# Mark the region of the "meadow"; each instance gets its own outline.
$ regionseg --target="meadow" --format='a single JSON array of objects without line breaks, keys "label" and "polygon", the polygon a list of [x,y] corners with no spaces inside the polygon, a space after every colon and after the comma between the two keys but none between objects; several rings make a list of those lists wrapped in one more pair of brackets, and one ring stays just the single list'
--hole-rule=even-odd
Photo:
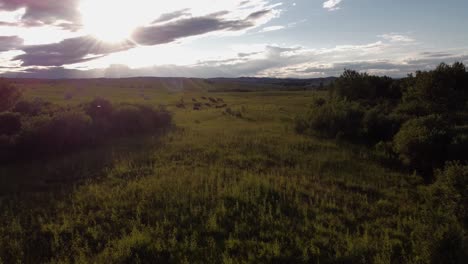
[{"label": "meadow", "polygon": [[[370,148],[340,141],[296,133],[295,126],[297,116],[308,111],[313,101],[326,96],[325,92],[307,91],[211,92],[200,84],[191,89],[178,90],[141,85],[130,87],[102,84],[98,87],[79,88],[65,84],[51,85],[23,85],[24,97],[30,99],[39,98],[64,106],[72,106],[100,97],[116,103],[128,102],[164,106],[173,116],[174,128],[162,136],[149,135],[111,140],[105,144],[43,161],[25,161],[0,167],[0,263],[459,263],[463,257],[464,230],[452,215],[453,205],[434,198],[435,187],[424,183],[422,178],[412,171],[392,168],[383,164]],[[226,107],[215,108],[208,98],[222,99]],[[194,105],[199,103],[202,107],[194,111]]]}]

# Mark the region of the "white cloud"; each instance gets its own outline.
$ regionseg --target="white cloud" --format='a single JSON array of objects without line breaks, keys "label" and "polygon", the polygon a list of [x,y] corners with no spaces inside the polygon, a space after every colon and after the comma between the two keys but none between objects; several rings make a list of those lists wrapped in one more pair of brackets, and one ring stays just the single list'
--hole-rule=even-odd
[{"label": "white cloud", "polygon": [[285,28],[285,26],[271,26],[263,28],[260,32],[269,32],[274,31],[281,30]]},{"label": "white cloud", "polygon": [[340,9],[340,6],[339,6],[342,1],[343,0],[327,0],[327,1],[323,3],[323,8],[328,9],[326,10],[332,11]]},{"label": "white cloud", "polygon": [[401,34],[393,33],[390,33],[377,36],[388,41],[396,43],[397,42],[404,42],[408,43],[410,42],[414,42],[415,40],[409,36]]}]

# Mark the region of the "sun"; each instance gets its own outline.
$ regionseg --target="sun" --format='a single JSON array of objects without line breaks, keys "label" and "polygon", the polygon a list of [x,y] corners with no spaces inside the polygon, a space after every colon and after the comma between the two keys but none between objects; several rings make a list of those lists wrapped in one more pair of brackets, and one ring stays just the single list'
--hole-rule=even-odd
[{"label": "sun", "polygon": [[138,27],[149,23],[147,13],[148,13],[147,9],[151,7],[153,1],[143,0],[82,0],[80,4],[79,9],[84,30],[88,34],[92,35],[98,39],[105,42],[114,43],[121,42],[127,39],[129,39],[133,31]]}]

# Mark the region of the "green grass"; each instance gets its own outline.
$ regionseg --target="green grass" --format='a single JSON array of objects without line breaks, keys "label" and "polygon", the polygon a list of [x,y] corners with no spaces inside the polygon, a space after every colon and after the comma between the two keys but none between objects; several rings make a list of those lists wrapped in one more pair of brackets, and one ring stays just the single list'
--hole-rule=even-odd
[{"label": "green grass", "polygon": [[[369,150],[344,146],[332,141],[299,135],[294,132],[294,117],[306,110],[314,97],[323,95],[313,92],[281,92],[227,93],[144,91],[152,99],[146,100],[126,89],[90,91],[69,101],[63,99],[64,89],[56,87],[25,92],[28,98],[41,96],[62,104],[76,104],[98,95],[116,101],[135,101],[166,105],[173,112],[177,129],[160,139],[150,138],[130,139],[46,162],[16,165],[1,169],[1,180],[14,190],[0,197],[0,263],[232,263],[428,263],[431,255],[431,226],[425,220],[425,207],[419,203],[422,199],[418,187],[420,178],[387,169],[376,162]],[[225,114],[224,109],[204,108],[200,111],[176,108],[175,104],[182,98],[190,105],[192,97],[202,102],[201,96],[222,97],[230,109],[241,112],[241,117]]]}]

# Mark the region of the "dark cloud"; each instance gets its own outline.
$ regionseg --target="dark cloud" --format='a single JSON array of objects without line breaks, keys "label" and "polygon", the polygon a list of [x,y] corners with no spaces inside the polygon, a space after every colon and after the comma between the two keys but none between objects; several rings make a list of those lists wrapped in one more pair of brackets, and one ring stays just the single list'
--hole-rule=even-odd
[{"label": "dark cloud", "polygon": [[453,56],[453,54],[445,52],[423,52],[420,54],[426,57],[432,57],[436,58],[445,57],[449,57]]},{"label": "dark cloud", "polygon": [[[81,70],[71,69],[66,69],[62,67],[40,68],[33,68],[23,71],[11,71],[0,75],[4,77],[29,78],[48,78],[52,79],[69,78],[118,78],[148,76],[171,77],[197,77],[201,78],[255,76],[313,78],[313,77],[334,76],[340,76],[345,68],[380,75],[388,75],[394,77],[403,77],[412,72],[419,70],[428,70],[432,69],[443,61],[435,59],[425,62],[415,63],[384,61],[353,61],[304,67],[295,66],[296,63],[301,61],[300,55],[296,56],[287,56],[285,55],[272,57],[268,55],[264,58],[253,59],[237,58],[215,61],[208,61],[195,65],[188,66],[168,65],[162,65],[142,68],[132,69],[124,65],[113,65],[104,69]],[[447,63],[452,63],[461,59],[467,62],[468,56],[461,57],[443,60]]]},{"label": "dark cloud", "polygon": [[272,11],[270,10],[260,10],[262,11],[258,11],[253,13],[249,15],[247,19],[250,20],[254,20],[259,19],[267,15]]},{"label": "dark cloud", "polygon": [[90,36],[86,36],[69,39],[66,39],[58,43],[41,45],[24,46],[22,49],[25,53],[14,58],[13,60],[18,60],[22,61],[22,66],[59,66],[82,62],[94,59],[116,52],[127,50],[133,48],[134,44],[128,41],[116,44],[110,44],[102,42]]},{"label": "dark cloud", "polygon": [[0,26],[10,26],[8,27],[18,26],[18,24],[16,23],[8,22],[0,21]]},{"label": "dark cloud", "polygon": [[262,18],[271,12],[270,10],[263,10],[265,11],[255,12],[243,20],[224,20],[221,16],[227,13],[225,11],[206,16],[181,19],[176,21],[161,25],[156,25],[138,28],[133,35],[133,39],[140,44],[145,45],[155,45],[169,43],[177,40],[181,38],[205,34],[211,32],[226,30],[229,31],[236,31],[246,29],[255,26],[255,20]]},{"label": "dark cloud", "polygon": [[52,67],[48,68],[32,68],[21,71],[11,71],[0,75],[1,76],[9,78],[27,78],[50,79],[64,79],[87,78],[95,78],[102,77],[104,72],[103,70],[82,70],[68,69],[61,67]]},{"label": "dark cloud", "polygon": [[0,0],[0,10],[9,11],[14,11],[25,7],[25,13],[21,21],[26,25],[32,25],[30,26],[45,24],[52,24],[59,20],[74,21],[79,21],[79,14],[77,7],[80,0],[8,0]]},{"label": "dark cloud", "polygon": [[0,36],[0,52],[19,49],[23,44],[23,39],[20,38],[16,36]]},{"label": "dark cloud", "polygon": [[191,9],[182,9],[184,10],[180,10],[170,13],[162,14],[158,19],[154,20],[151,24],[155,24],[169,21],[175,19],[185,16],[190,15],[190,14],[188,11]]},{"label": "dark cloud", "polygon": [[262,53],[260,52],[251,52],[247,53],[240,53],[236,54],[238,55],[238,57],[242,58],[251,56],[256,55]]}]

